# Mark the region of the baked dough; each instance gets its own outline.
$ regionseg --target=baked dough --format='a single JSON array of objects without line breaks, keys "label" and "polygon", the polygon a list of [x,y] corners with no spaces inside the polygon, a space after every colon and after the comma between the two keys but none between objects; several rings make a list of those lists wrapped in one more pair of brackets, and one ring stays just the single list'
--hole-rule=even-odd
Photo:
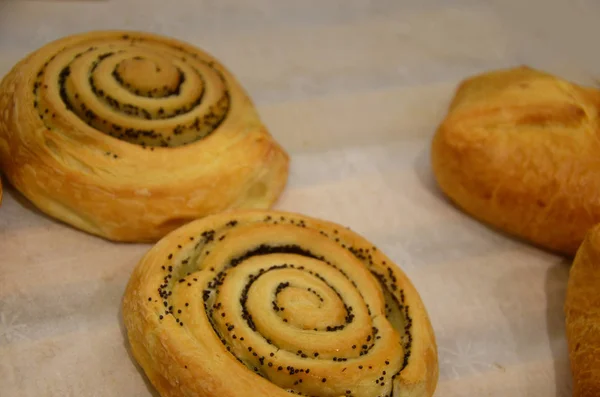
[{"label": "baked dough", "polygon": [[236,80],[217,60],[199,49],[178,40],[141,32],[97,31],[65,37],[44,46],[17,63],[0,84],[0,165],[10,183],[46,214],[82,230],[115,241],[140,242],[155,241],[180,225],[205,215],[233,208],[269,208],[284,189],[288,174],[288,155],[267,131],[250,99]]},{"label": "baked dough", "polygon": [[600,225],[594,227],[588,234],[576,256],[570,272],[565,309],[566,313],[566,326],[573,379],[573,397],[596,397],[600,395]]},{"label": "baked dough", "polygon": [[167,235],[145,255],[132,274],[123,300],[123,317],[133,355],[161,396],[237,397],[309,395],[322,397],[431,396],[436,388],[438,376],[437,348],[428,315],[419,295],[405,274],[385,255],[362,237],[342,226],[296,214],[271,211],[230,211],[197,220]]},{"label": "baked dough", "polygon": [[470,78],[460,84],[445,119],[438,128],[432,143],[431,159],[434,174],[441,189],[452,201],[470,215],[498,229],[555,252],[573,255],[581,243],[586,232],[600,220],[600,197],[599,124],[600,94],[597,90],[576,85],[552,75],[526,67],[487,72]]}]

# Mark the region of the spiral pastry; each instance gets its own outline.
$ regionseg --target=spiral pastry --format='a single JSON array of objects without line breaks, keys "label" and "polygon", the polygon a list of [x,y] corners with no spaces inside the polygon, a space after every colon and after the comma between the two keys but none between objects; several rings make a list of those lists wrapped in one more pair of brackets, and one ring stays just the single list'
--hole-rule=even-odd
[{"label": "spiral pastry", "polygon": [[100,31],[69,36],[45,45],[15,65],[0,83],[0,166],[11,183],[45,213],[82,230],[116,241],[155,241],[186,222],[222,210],[238,208],[266,209],[272,205],[284,188],[288,173],[288,155],[264,127],[250,99],[236,80],[216,59],[191,45],[169,38],[140,32]]},{"label": "spiral pastry", "polygon": [[348,229],[332,223],[292,213],[254,210],[225,212],[192,222],[167,235],[149,251],[134,270],[124,296],[123,316],[133,354],[153,384],[163,396],[341,396],[369,397],[382,396],[431,396],[436,388],[438,375],[437,348],[428,316],[417,292],[403,272],[372,244]]}]

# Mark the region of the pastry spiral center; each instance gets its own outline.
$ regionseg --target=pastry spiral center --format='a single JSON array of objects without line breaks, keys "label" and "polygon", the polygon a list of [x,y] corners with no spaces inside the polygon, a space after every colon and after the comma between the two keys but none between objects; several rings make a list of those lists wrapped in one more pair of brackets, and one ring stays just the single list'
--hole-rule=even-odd
[{"label": "pastry spiral center", "polygon": [[146,96],[163,97],[177,90],[178,86],[182,83],[182,77],[178,69],[171,64],[166,62],[161,62],[140,57],[135,57],[121,61],[115,69],[115,73],[124,86],[134,93]]},{"label": "pastry spiral center", "polygon": [[323,329],[330,327],[343,326],[347,313],[343,303],[337,296],[332,296],[331,290],[325,293],[310,287],[302,287],[290,286],[289,283],[281,283],[278,287],[277,295],[274,306],[280,317],[288,322],[293,326],[303,329]]}]

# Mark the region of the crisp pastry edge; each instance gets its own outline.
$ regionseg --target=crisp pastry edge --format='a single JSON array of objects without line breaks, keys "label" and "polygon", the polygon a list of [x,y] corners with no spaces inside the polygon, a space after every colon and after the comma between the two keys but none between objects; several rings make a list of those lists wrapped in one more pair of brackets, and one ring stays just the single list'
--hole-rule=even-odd
[{"label": "crisp pastry edge", "polygon": [[573,397],[596,397],[600,392],[600,252],[600,224],[588,232],[584,241],[576,255],[570,271],[565,304],[566,330],[573,381]]}]

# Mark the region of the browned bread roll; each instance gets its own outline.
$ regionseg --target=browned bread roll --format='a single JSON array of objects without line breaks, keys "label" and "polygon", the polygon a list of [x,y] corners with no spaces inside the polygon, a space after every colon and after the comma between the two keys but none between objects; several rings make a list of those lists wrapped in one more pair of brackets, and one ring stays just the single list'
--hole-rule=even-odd
[{"label": "browned bread roll", "polygon": [[0,83],[0,165],[9,182],[46,214],[87,232],[113,240],[134,242],[155,241],[173,229],[193,219],[224,210],[236,208],[269,208],[284,189],[288,174],[288,156],[263,125],[250,99],[233,75],[213,57],[197,48],[175,39],[139,32],[101,31],[69,36],[45,45],[16,64]]},{"label": "browned bread roll", "polygon": [[189,223],[166,236],[145,255],[132,274],[123,300],[123,317],[133,355],[161,396],[236,397],[274,396],[363,397],[389,396],[418,397],[432,396],[438,380],[437,348],[428,315],[418,293],[404,273],[385,255],[361,236],[339,225],[297,214],[269,211],[233,211],[211,216]]},{"label": "browned bread roll", "polygon": [[472,77],[460,84],[446,117],[439,127],[433,140],[431,158],[434,174],[441,189],[451,200],[470,215],[496,228],[550,250],[570,255],[574,254],[581,243],[587,230],[600,220],[600,197],[599,126],[600,92],[594,89],[582,87],[546,73],[525,67],[495,71]]},{"label": "browned bread roll", "polygon": [[573,379],[573,397],[595,397],[600,396],[600,225],[594,227],[588,234],[577,254],[570,272],[565,309],[566,313],[566,324]]}]

